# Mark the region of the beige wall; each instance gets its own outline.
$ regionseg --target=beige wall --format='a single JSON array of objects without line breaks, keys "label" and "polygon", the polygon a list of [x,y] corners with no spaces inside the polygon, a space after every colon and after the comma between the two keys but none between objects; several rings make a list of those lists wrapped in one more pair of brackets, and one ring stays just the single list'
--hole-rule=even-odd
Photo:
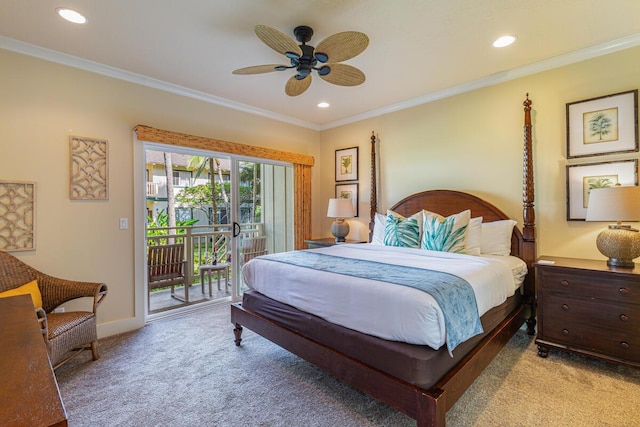
[{"label": "beige wall", "polygon": [[[140,297],[143,284],[134,267],[134,229],[118,230],[118,218],[134,216],[134,145],[131,128],[139,124],[231,141],[269,147],[316,156],[316,165],[313,169],[313,237],[328,237],[331,220],[326,217],[327,200],[334,195],[334,149],[359,146],[360,218],[351,220],[351,238],[366,238],[369,208],[369,156],[371,130],[380,137],[380,211],[413,192],[441,188],[464,190],[484,197],[521,222],[523,101],[528,91],[533,102],[536,222],[538,229],[538,254],[603,259],[595,247],[595,238],[605,223],[566,222],[565,179],[566,156],[565,103],[640,88],[640,48],[635,48],[326,131],[317,132],[28,57],[0,50],[1,76],[0,179],[37,181],[37,251],[18,253],[21,259],[51,274],[82,280],[106,281],[111,290],[100,311],[99,321],[102,336],[141,325]],[[103,202],[70,201],[68,195],[68,135],[86,136],[110,140],[110,199]],[[575,163],[638,158],[637,153],[571,161]],[[133,297],[138,288],[138,303]]]},{"label": "beige wall", "polygon": [[[135,275],[134,258],[134,226],[143,227],[144,218],[134,218],[134,147],[132,128],[138,124],[241,143],[263,146],[319,157],[319,132],[271,120],[22,55],[0,50],[0,118],[0,180],[37,182],[37,251],[13,253],[24,261],[49,274],[70,279],[106,282],[110,291],[99,311],[99,335],[106,335],[141,326],[144,320],[142,298],[133,298],[143,288],[142,275]],[[69,196],[69,135],[92,137],[109,140],[109,201],[70,201]],[[119,230],[119,218],[129,218],[130,229]],[[321,188],[315,181],[314,188]]]},{"label": "beige wall", "polygon": [[[351,232],[348,238],[366,238],[369,218],[369,137],[373,129],[379,137],[381,153],[379,211],[383,211],[407,195],[421,190],[446,188],[470,192],[486,198],[522,224],[522,174],[523,102],[528,91],[532,102],[536,221],[538,237],[538,254],[604,259],[595,246],[595,237],[607,224],[566,221],[565,176],[566,158],[565,103],[640,88],[640,47],[620,52],[511,81],[361,122],[322,132],[322,153],[319,161],[322,186],[315,212],[322,220],[321,234],[328,237],[331,220],[321,216],[329,197],[333,197],[333,158],[335,149],[359,146],[360,158],[360,219],[350,220]],[[570,164],[639,158],[637,153],[573,159]]]}]

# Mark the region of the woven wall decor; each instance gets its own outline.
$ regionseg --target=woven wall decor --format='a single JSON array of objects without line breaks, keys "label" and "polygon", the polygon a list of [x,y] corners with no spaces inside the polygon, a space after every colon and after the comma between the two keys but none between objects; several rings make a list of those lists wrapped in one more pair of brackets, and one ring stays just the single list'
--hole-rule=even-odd
[{"label": "woven wall decor", "polygon": [[108,200],[108,144],[106,140],[100,140],[74,136],[70,136],[70,154],[71,158],[70,165],[70,198],[77,200]]},{"label": "woven wall decor", "polygon": [[0,181],[0,250],[9,251],[27,251],[36,249],[35,222],[36,184],[32,182],[20,182]]}]

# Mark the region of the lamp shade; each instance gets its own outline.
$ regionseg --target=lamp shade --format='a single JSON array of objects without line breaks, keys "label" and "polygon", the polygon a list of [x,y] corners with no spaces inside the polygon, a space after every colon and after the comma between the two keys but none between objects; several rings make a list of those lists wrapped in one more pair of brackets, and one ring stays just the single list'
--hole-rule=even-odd
[{"label": "lamp shade", "polygon": [[332,218],[350,218],[354,217],[353,203],[351,199],[335,198],[337,199],[329,199],[329,201],[327,213],[327,217]]},{"label": "lamp shade", "polygon": [[586,221],[640,221],[640,187],[636,186],[614,186],[616,187],[596,188],[590,190],[588,205],[586,216]]}]

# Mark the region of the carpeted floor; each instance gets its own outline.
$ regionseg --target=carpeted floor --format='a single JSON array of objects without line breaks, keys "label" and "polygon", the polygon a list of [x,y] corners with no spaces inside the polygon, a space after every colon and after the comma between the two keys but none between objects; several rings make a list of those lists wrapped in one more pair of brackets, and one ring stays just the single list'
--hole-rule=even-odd
[{"label": "carpeted floor", "polygon": [[[228,304],[220,304],[187,314],[154,321],[141,330],[100,340],[101,359],[93,363],[88,352],[58,370],[56,374],[71,426],[230,426],[317,427],[415,426],[415,421],[347,386],[245,328],[242,347],[234,346]],[[574,426],[615,427],[640,426],[640,370],[616,366],[552,350],[548,359],[538,358],[533,339],[520,330],[498,356],[447,414],[447,426]]]}]

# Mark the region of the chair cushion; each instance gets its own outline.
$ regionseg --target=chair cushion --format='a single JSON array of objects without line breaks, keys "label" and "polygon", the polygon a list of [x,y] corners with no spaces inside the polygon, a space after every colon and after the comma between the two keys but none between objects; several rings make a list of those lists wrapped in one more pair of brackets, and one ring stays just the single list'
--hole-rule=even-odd
[{"label": "chair cushion", "polygon": [[23,295],[27,294],[31,296],[35,309],[42,307],[42,296],[37,283],[37,280],[34,280],[26,284],[13,289],[8,290],[0,293],[0,298],[8,297],[13,296]]}]

